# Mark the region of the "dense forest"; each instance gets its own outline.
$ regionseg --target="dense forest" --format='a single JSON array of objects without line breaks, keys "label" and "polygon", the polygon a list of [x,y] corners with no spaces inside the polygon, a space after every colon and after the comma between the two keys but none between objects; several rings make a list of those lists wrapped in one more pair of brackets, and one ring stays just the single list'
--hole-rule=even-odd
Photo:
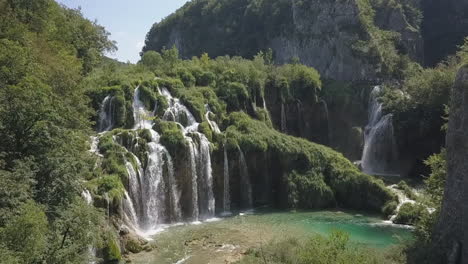
[{"label": "dense forest", "polygon": [[[453,87],[465,87],[459,71],[468,61],[468,38],[463,44],[463,29],[458,28],[436,53],[434,45],[424,51],[423,44],[439,36],[434,32],[427,38],[427,25],[434,24],[431,6],[414,1],[371,1],[367,0],[324,2],[296,1],[192,0],[150,30],[138,64],[124,63],[103,56],[117,48],[105,28],[83,17],[80,10],[70,9],[50,0],[0,0],[0,249],[0,263],[126,263],[132,254],[148,251],[163,251],[143,233],[161,225],[203,221],[227,212],[268,206],[280,210],[357,210],[390,219],[391,224],[411,226],[415,239],[383,252],[351,243],[348,233],[336,230],[328,237],[288,238],[244,251],[240,263],[442,263],[452,257],[446,248],[437,246],[441,224],[438,219],[450,205],[444,194],[448,172],[454,171],[447,164],[448,157],[454,156],[451,146],[446,149],[447,131],[456,126],[450,105]],[[358,162],[369,149],[369,126],[373,118],[368,114],[374,105],[392,129],[391,165],[397,167],[398,182],[365,168],[367,164]],[[322,18],[328,14],[343,18],[336,27]],[[327,55],[315,61],[309,50]],[[293,52],[282,50],[280,45],[295,45]],[[309,20],[304,15],[314,13]]]}]

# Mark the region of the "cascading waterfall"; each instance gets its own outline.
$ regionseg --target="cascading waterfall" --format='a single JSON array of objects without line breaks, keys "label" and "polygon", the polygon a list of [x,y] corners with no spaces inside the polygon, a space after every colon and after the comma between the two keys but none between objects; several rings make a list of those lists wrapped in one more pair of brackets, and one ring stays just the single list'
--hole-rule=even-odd
[{"label": "cascading waterfall", "polygon": [[[129,219],[134,227],[146,230],[156,230],[159,225],[168,223],[177,222],[182,220],[182,215],[180,207],[180,192],[174,174],[174,170],[171,156],[165,147],[159,143],[159,134],[152,129],[154,113],[156,109],[151,112],[146,109],[141,99],[138,86],[135,90],[133,105],[133,110],[135,123],[134,130],[147,129],[151,135],[151,142],[148,142],[147,164],[144,170],[139,159],[129,150],[136,164],[126,161],[126,167],[129,177],[129,191],[124,200],[124,210],[127,219]],[[138,146],[138,136],[137,138],[134,149]]]},{"label": "cascading waterfall", "polygon": [[226,144],[224,146],[224,167],[223,196],[224,194],[223,201],[223,209],[225,214],[229,214],[230,212],[230,187],[229,168],[228,157],[227,153]]},{"label": "cascading waterfall", "polygon": [[[190,165],[192,180],[192,200],[193,210],[192,215],[194,222],[200,218],[207,219],[215,216],[215,200],[213,192],[213,183],[211,163],[210,143],[204,134],[198,132],[198,128],[199,124],[191,112],[182,104],[178,98],[174,98],[166,88],[161,88],[161,94],[166,97],[169,103],[169,107],[164,114],[164,120],[177,122],[182,129],[185,139],[189,142],[190,154]],[[217,123],[209,122],[212,126]]]},{"label": "cascading waterfall", "polygon": [[99,117],[98,128],[99,132],[103,132],[108,131],[112,129],[114,125],[114,114],[113,116],[114,108],[114,97],[109,95],[104,98],[104,99],[101,105],[101,107],[99,113]]},{"label": "cascading waterfall", "polygon": [[365,173],[379,175],[391,175],[396,174],[395,172],[396,162],[398,158],[397,150],[392,121],[392,115],[390,114],[383,116],[382,109],[382,104],[378,101],[378,97],[381,90],[381,86],[375,86],[371,93],[369,101],[369,122],[365,129],[365,144],[361,162],[362,168]]},{"label": "cascading waterfall", "polygon": [[240,148],[241,147],[238,148],[239,154],[239,161],[241,184],[242,188],[241,189],[241,199],[243,204],[242,204],[245,208],[250,209],[253,207],[252,188],[250,177],[248,171],[247,163],[244,154]]},{"label": "cascading waterfall", "polygon": [[402,206],[407,203],[411,204],[415,204],[417,202],[413,200],[407,197],[407,196],[403,191],[398,188],[398,185],[394,184],[394,185],[389,186],[389,190],[390,188],[398,197],[399,203],[395,211],[394,215],[391,216],[389,220],[392,224],[394,222]]}]

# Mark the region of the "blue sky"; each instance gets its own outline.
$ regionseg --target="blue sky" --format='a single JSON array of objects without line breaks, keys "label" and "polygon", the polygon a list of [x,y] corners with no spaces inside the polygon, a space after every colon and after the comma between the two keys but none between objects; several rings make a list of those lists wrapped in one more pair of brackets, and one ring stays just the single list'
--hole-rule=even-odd
[{"label": "blue sky", "polygon": [[136,63],[139,59],[139,53],[143,46],[146,34],[154,23],[159,21],[173,12],[183,5],[188,0],[92,0],[56,0],[70,8],[76,8],[80,7],[84,16],[91,20],[97,20],[99,24],[103,26],[112,34],[111,39],[116,41],[119,49],[115,54],[109,54],[109,56],[124,62],[128,61]]}]

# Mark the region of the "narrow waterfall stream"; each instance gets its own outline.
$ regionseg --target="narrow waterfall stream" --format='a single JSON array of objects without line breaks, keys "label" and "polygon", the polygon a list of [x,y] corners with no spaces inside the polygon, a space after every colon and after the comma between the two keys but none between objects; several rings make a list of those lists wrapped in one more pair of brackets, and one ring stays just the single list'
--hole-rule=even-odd
[{"label": "narrow waterfall stream", "polygon": [[242,207],[246,208],[247,209],[252,209],[253,207],[252,189],[250,177],[249,175],[247,163],[243,152],[240,147],[238,148],[239,154],[239,166],[241,182],[241,195]]},{"label": "narrow waterfall stream", "polygon": [[108,131],[112,129],[115,123],[113,115],[114,111],[114,97],[109,95],[104,98],[104,99],[101,105],[101,107],[99,113],[98,132],[103,132]]},{"label": "narrow waterfall stream", "polygon": [[375,86],[371,93],[369,101],[369,122],[365,129],[365,136],[364,134],[365,143],[361,161],[362,169],[366,174],[381,175],[398,175],[397,165],[398,155],[391,114],[383,115],[382,108],[382,103],[378,102],[378,97],[381,91],[381,86]]},{"label": "narrow waterfall stream", "polygon": [[224,210],[223,214],[228,215],[230,214],[230,202],[231,204],[230,197],[230,187],[229,168],[229,164],[226,146],[226,144],[224,144],[223,151],[224,157],[223,184],[223,210]]}]

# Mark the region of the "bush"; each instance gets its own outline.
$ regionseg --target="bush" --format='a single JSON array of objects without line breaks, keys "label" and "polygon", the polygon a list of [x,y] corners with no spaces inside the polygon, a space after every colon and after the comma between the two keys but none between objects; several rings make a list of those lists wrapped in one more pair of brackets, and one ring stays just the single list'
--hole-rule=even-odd
[{"label": "bush", "polygon": [[427,209],[424,205],[418,204],[406,203],[401,206],[397,216],[395,220],[394,219],[394,223],[398,224],[413,225],[417,223],[423,216],[424,215],[428,214]]},{"label": "bush", "polygon": [[175,158],[185,151],[188,144],[178,124],[174,122],[158,120],[155,124],[154,129],[161,135],[160,140],[161,144],[165,146],[171,155],[171,156]]},{"label": "bush", "polygon": [[382,213],[387,217],[394,214],[398,206],[398,203],[395,201],[389,201],[391,202],[387,202],[382,209]]},{"label": "bush", "polygon": [[323,180],[323,175],[318,174],[312,170],[304,174],[299,174],[295,171],[292,171],[287,178],[288,180],[289,206],[293,208],[314,209],[326,208],[334,205],[335,203],[333,191],[330,188]]}]

